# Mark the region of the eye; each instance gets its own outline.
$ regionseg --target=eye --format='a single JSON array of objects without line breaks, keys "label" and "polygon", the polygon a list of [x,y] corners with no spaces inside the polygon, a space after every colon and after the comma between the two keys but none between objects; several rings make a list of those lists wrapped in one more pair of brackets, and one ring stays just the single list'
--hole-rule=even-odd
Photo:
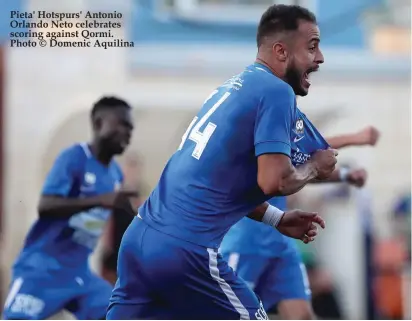
[{"label": "eye", "polygon": [[316,50],[316,46],[312,46],[308,49],[312,52],[314,52]]}]

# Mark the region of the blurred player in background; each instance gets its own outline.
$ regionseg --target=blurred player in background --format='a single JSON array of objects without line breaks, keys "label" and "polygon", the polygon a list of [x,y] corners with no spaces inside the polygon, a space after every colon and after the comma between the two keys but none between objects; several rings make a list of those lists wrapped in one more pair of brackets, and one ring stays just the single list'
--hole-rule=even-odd
[{"label": "blurred player in background", "polygon": [[[221,253],[228,263],[238,274],[256,293],[261,299],[266,310],[276,307],[281,319],[310,319],[314,317],[310,302],[310,289],[305,267],[293,239],[287,237],[268,227],[246,219],[242,219],[228,231],[221,245]],[[375,145],[379,135],[378,131],[373,127],[367,127],[361,131],[351,134],[338,136],[327,139],[331,147],[338,148],[354,145]],[[361,169],[340,168],[333,181],[341,181],[360,187],[366,182],[366,172]],[[303,123],[302,134],[296,143],[298,149],[304,150],[310,126],[303,117]],[[275,197],[268,203],[286,211],[286,197]]]},{"label": "blurred player in background", "polygon": [[31,229],[20,254],[14,263],[11,284],[4,308],[4,318],[9,319],[44,319],[49,317],[63,309],[67,309],[79,319],[99,319],[104,318],[112,286],[91,272],[88,262],[89,256],[96,244],[113,209],[122,210],[122,214],[132,211],[128,198],[136,193],[119,190],[123,180],[121,171],[113,156],[122,154],[129,142],[133,128],[131,108],[125,101],[114,97],[104,97],[95,103],[91,112],[91,120],[93,131],[93,137],[90,143],[76,144],[63,150],[55,161],[45,181],[38,206],[39,217]]},{"label": "blurred player in background", "polygon": [[[266,313],[258,298],[227,264],[217,250],[225,234],[232,225],[245,216],[264,223],[286,235],[308,242],[312,241],[318,232],[314,222],[324,225],[323,220],[314,213],[298,211],[284,212],[264,202],[276,195],[291,195],[313,180],[325,180],[335,175],[336,151],[329,148],[328,144],[313,126],[303,134],[303,115],[296,109],[296,95],[307,95],[310,85],[309,74],[317,70],[323,61],[323,56],[319,48],[320,35],[315,16],[307,10],[297,6],[273,5],[262,16],[257,33],[258,55],[255,63],[227,81],[209,96],[183,136],[177,152],[170,158],[155,189],[139,209],[139,213],[125,232],[119,252],[118,277],[107,313],[109,319],[267,319]],[[305,152],[297,149],[296,142],[302,139],[305,134]]]}]

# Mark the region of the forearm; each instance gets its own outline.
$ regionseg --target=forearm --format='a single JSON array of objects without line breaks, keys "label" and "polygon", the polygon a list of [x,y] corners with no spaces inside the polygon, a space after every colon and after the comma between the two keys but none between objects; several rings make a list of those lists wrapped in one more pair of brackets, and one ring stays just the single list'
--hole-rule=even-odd
[{"label": "forearm", "polygon": [[315,179],[310,182],[313,183],[334,183],[346,181],[344,179],[345,174],[347,173],[347,169],[345,168],[336,168],[327,179],[321,180]]},{"label": "forearm", "polygon": [[338,149],[350,146],[358,145],[357,137],[353,134],[345,134],[347,135],[342,135],[330,137],[326,139],[331,148]]},{"label": "forearm", "polygon": [[281,185],[279,188],[279,192],[281,196],[285,196],[293,194],[299,191],[307,184],[316,178],[318,174],[316,168],[312,162],[309,161],[305,164],[291,169],[287,175],[285,175],[281,181]]},{"label": "forearm", "polygon": [[259,222],[262,222],[263,217],[269,205],[269,203],[267,202],[265,202],[263,203],[257,207],[250,213],[246,216],[249,218]]},{"label": "forearm", "polygon": [[73,215],[82,211],[88,210],[92,208],[102,206],[99,197],[82,198],[78,199],[73,198],[67,198],[55,196],[42,196],[38,206],[38,210],[40,217],[59,218],[64,218],[69,217]]}]

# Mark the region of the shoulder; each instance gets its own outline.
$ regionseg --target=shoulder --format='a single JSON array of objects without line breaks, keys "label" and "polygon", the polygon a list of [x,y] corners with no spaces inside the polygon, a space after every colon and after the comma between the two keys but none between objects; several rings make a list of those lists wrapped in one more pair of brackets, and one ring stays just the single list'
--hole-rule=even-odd
[{"label": "shoulder", "polygon": [[305,113],[302,112],[298,106],[296,106],[296,112],[297,116],[305,120],[309,120],[308,119]]},{"label": "shoulder", "polygon": [[75,143],[61,150],[60,155],[71,155],[78,156],[82,157],[87,158],[92,155],[91,154],[91,153],[87,144],[88,143]]},{"label": "shoulder", "polygon": [[286,99],[291,101],[295,101],[295,94],[291,86],[285,82],[278,78],[272,75],[267,75],[269,76],[266,81],[262,84],[261,88],[261,92],[262,98],[275,98],[280,99],[278,98]]},{"label": "shoulder", "polygon": [[295,115],[296,101],[296,96],[293,90],[289,85],[278,78],[271,75],[270,79],[262,84],[259,97],[259,110],[264,111],[268,109],[276,113],[283,111],[289,114]]},{"label": "shoulder", "polygon": [[240,75],[243,81],[242,85],[242,89],[247,92],[248,96],[253,96],[261,100],[277,98],[276,99],[282,98],[287,99],[293,101],[295,98],[295,94],[291,86],[273,74],[269,72],[262,68],[259,71],[259,67],[252,69],[248,68]]},{"label": "shoulder", "polygon": [[85,162],[91,155],[91,153],[86,143],[76,143],[61,150],[61,151],[58,156],[56,161],[64,162],[73,166],[79,165]]}]

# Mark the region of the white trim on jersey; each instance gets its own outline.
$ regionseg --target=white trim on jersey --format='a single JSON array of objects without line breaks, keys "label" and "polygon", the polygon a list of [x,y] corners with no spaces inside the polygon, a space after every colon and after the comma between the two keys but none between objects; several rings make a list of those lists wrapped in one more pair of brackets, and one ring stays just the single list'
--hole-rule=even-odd
[{"label": "white trim on jersey", "polygon": [[230,254],[228,260],[228,265],[235,271],[236,271],[238,266],[240,255],[238,254],[240,253],[234,252]]},{"label": "white trim on jersey", "polygon": [[217,259],[217,252],[213,249],[208,248],[207,250],[209,254],[209,268],[210,274],[214,280],[218,283],[220,287],[230,302],[236,310],[240,315],[240,320],[250,320],[250,316],[249,313],[238,297],[236,295],[233,290],[227,282],[222,278],[220,276]]},{"label": "white trim on jersey", "polygon": [[87,157],[88,158],[92,158],[92,154],[87,143],[85,142],[81,143],[80,144],[80,145],[82,148],[84,152]]},{"label": "white trim on jersey", "polygon": [[5,302],[4,306],[4,310],[8,309],[11,305],[11,304],[20,290],[23,283],[23,278],[20,277],[20,278],[15,279],[11,287],[8,295]]},{"label": "white trim on jersey", "polygon": [[[236,272],[237,271],[238,263],[239,265],[240,254],[236,252],[234,252],[229,255],[228,261],[227,261],[229,266]],[[252,290],[254,290],[255,286],[255,283],[253,282],[248,281],[244,280],[248,287]]]}]

